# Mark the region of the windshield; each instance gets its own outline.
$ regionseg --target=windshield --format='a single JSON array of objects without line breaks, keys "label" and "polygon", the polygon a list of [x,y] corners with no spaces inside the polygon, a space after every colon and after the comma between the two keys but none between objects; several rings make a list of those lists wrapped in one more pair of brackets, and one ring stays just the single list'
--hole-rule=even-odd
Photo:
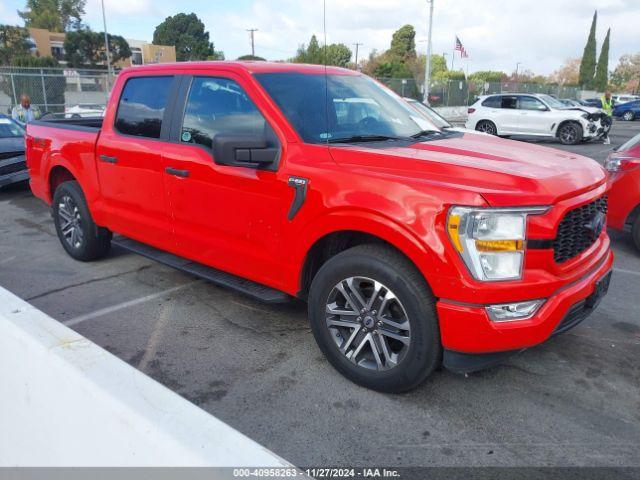
[{"label": "windshield", "polygon": [[426,130],[438,130],[436,126],[418,114],[397,95],[368,77],[363,75],[341,75],[337,74],[323,75],[285,72],[255,74],[256,78],[276,103],[304,141],[310,143],[337,142],[358,137],[364,138],[369,137],[409,138]]},{"label": "windshield", "polygon": [[420,113],[424,115],[425,117],[439,128],[450,128],[454,126],[442,117],[436,112],[419,101],[412,99],[407,99],[408,103],[413,107]]},{"label": "windshield", "polygon": [[543,100],[547,105],[553,108],[560,109],[562,109],[571,108],[559,100],[549,95],[543,94],[538,96],[540,97],[539,98]]},{"label": "windshield", "polygon": [[7,118],[0,118],[0,138],[14,138],[23,137],[25,132],[23,128],[18,125],[18,124]]}]

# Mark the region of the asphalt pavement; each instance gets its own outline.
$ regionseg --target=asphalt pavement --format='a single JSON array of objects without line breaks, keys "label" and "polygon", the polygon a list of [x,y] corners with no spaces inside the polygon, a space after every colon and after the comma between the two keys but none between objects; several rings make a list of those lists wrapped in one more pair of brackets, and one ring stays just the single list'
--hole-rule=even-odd
[{"label": "asphalt pavement", "polygon": [[[314,343],[303,302],[268,306],[114,247],[109,257],[96,263],[79,263],[67,256],[58,242],[48,208],[23,186],[0,190],[0,284],[298,466],[640,466],[640,268],[640,255],[625,235],[611,234],[617,261],[609,294],[595,313],[579,326],[492,369],[466,377],[439,370],[415,391],[401,395],[381,394],[353,385],[330,367]],[[566,148],[552,142],[542,142],[603,161],[612,147],[640,131],[640,122],[614,124],[611,146],[590,143]]]}]

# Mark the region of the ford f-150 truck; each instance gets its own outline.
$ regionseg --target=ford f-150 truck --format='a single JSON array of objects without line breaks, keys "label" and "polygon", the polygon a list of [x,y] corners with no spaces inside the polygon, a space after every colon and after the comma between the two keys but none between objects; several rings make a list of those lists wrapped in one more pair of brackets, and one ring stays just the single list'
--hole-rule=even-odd
[{"label": "ford f-150 truck", "polygon": [[307,299],[312,333],[331,364],[349,379],[372,389],[395,392],[414,388],[440,364],[460,373],[480,369],[574,326],[592,312],[608,289],[613,260],[606,229],[607,173],[593,160],[566,152],[483,135],[438,130],[393,92],[358,72],[332,67],[254,62],[207,62],[141,66],[120,72],[103,118],[32,122],[27,127],[27,159],[33,193],[52,206],[54,223],[63,247],[73,258],[87,262],[106,256],[111,242],[267,301],[278,302],[293,297]]}]

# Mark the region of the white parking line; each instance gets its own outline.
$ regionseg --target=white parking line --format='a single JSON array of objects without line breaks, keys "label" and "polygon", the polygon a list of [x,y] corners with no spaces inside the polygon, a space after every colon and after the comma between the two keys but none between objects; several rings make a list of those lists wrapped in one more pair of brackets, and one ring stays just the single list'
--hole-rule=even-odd
[{"label": "white parking line", "polygon": [[203,280],[198,280],[191,282],[167,289],[166,290],[128,301],[81,315],[62,322],[64,324],[69,327],[74,326],[82,322],[99,317],[149,301],[174,292],[203,282]]},{"label": "white parking line", "polygon": [[631,275],[640,276],[640,272],[636,271],[626,270],[627,269],[614,268],[613,270],[616,272],[618,272]]}]

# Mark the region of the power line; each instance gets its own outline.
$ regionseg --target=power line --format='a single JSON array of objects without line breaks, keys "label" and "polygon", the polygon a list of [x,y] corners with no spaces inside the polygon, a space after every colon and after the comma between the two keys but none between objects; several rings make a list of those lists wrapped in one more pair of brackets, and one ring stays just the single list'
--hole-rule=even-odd
[{"label": "power line", "polygon": [[250,33],[251,41],[251,48],[252,56],[255,56],[255,51],[254,36],[254,32],[258,31],[258,29],[256,28],[253,28],[245,30]]}]

